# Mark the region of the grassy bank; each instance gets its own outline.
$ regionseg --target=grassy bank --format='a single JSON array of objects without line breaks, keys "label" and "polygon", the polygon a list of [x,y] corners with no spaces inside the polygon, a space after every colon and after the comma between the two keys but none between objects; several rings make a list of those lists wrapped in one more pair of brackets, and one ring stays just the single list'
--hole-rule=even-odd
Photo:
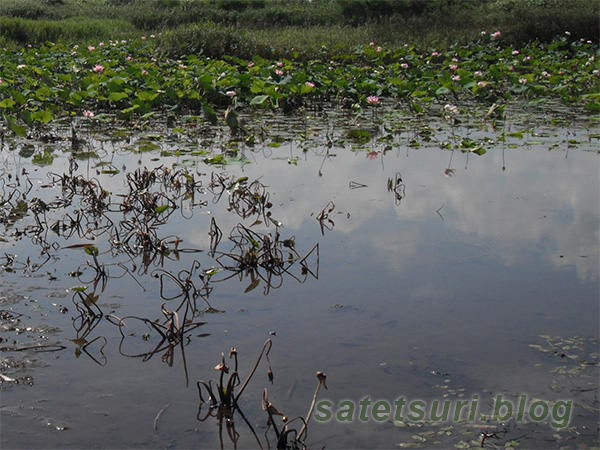
[{"label": "grassy bank", "polygon": [[7,47],[42,44],[50,41],[81,45],[101,40],[134,38],[150,33],[162,36],[155,41],[164,54],[174,57],[201,52],[210,57],[235,56],[292,57],[310,59],[350,53],[366,42],[375,41],[395,45],[406,43],[423,46],[445,48],[453,44],[477,39],[483,30],[502,30],[502,43],[506,45],[523,45],[532,41],[548,42],[570,30],[569,40],[590,39],[597,41],[600,3],[593,0],[362,0],[179,0],[4,0],[0,4],[0,46]]}]

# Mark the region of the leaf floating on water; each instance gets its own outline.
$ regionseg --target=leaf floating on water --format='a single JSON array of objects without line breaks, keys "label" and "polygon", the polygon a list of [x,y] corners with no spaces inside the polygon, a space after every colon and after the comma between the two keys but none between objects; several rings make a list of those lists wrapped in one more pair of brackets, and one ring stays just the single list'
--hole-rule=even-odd
[{"label": "leaf floating on water", "polygon": [[98,248],[92,245],[87,245],[83,247],[85,252],[86,253],[90,255],[98,255]]},{"label": "leaf floating on water", "polygon": [[368,131],[361,129],[353,129],[348,132],[347,137],[357,142],[361,143],[365,143],[369,141],[371,137],[371,135]]},{"label": "leaf floating on water", "polygon": [[251,160],[245,157],[237,156],[226,157],[222,154],[218,154],[211,158],[204,159],[204,163],[211,165],[243,165],[251,163]]},{"label": "leaf floating on water", "polygon": [[89,286],[81,285],[79,286],[75,286],[68,289],[68,291],[73,292],[81,292],[85,291],[88,287]]},{"label": "leaf floating on water", "polygon": [[220,272],[225,270],[225,268],[221,267],[213,267],[204,271],[204,275],[212,276]]},{"label": "leaf floating on water", "polygon": [[155,208],[155,212],[158,214],[160,214],[170,208],[170,205],[162,205]]},{"label": "leaf floating on water", "polygon": [[521,139],[523,139],[523,131],[517,131],[519,132],[514,132],[508,133],[508,136],[511,137],[515,137]]},{"label": "leaf floating on water", "polygon": [[541,345],[533,344],[529,344],[529,348],[530,347],[543,352],[547,352],[548,350],[543,348]]},{"label": "leaf floating on water", "polygon": [[223,155],[221,154],[217,155],[213,156],[215,157],[203,159],[206,164],[222,164],[223,160]]}]

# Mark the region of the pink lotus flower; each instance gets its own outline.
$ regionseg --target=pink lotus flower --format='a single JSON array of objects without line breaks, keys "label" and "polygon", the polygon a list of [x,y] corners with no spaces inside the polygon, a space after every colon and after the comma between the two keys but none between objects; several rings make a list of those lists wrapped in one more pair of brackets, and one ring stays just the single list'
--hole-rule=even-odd
[{"label": "pink lotus flower", "polygon": [[380,100],[378,97],[374,96],[368,96],[366,99],[367,103],[370,105],[378,105],[380,104]]},{"label": "pink lotus flower", "polygon": [[456,105],[446,104],[444,108],[444,110],[448,113],[449,113],[453,114],[458,112],[458,108]]},{"label": "pink lotus flower", "polygon": [[486,87],[488,84],[488,83],[484,81],[481,81],[477,83],[478,86],[484,88],[482,87]]},{"label": "pink lotus flower", "polygon": [[461,79],[460,75],[455,75],[450,78],[454,81],[460,81]]},{"label": "pink lotus flower", "polygon": [[368,159],[372,160],[377,159],[378,153],[378,151],[371,151],[366,154],[367,159]]},{"label": "pink lotus flower", "polygon": [[278,69],[279,70],[275,70],[275,73],[280,76],[283,75],[283,71]]},{"label": "pink lotus flower", "polygon": [[456,70],[458,66],[455,64],[450,64],[449,67],[452,70]]},{"label": "pink lotus flower", "polygon": [[526,84],[528,81],[528,79],[526,78],[519,78],[519,83],[524,84]]},{"label": "pink lotus flower", "polygon": [[87,118],[93,118],[95,114],[92,111],[88,110],[84,110],[83,112],[83,116]]},{"label": "pink lotus flower", "polygon": [[91,51],[95,50],[95,47],[90,45],[89,47],[88,45],[88,50]]},{"label": "pink lotus flower", "polygon": [[406,69],[409,67],[407,63],[402,63],[400,66],[401,68]]},{"label": "pink lotus flower", "polygon": [[382,50],[382,46],[381,48],[380,46],[376,48],[376,50],[377,52],[381,52]]},{"label": "pink lotus flower", "polygon": [[99,64],[96,64],[93,69],[94,72],[101,73],[104,71],[105,67]]},{"label": "pink lotus flower", "polygon": [[282,62],[278,62],[275,64],[279,67],[283,67],[284,63]]},{"label": "pink lotus flower", "polygon": [[148,75],[148,71],[144,69],[145,70],[141,70],[143,71],[141,72],[143,76]]},{"label": "pink lotus flower", "polygon": [[226,92],[226,95],[232,98],[236,96],[236,92],[232,90]]},{"label": "pink lotus flower", "polygon": [[309,81],[307,81],[306,80],[305,85],[311,88],[314,88],[315,86],[315,84]]},{"label": "pink lotus flower", "polygon": [[490,35],[495,38],[495,37],[499,37],[501,34],[500,30],[495,32]]}]

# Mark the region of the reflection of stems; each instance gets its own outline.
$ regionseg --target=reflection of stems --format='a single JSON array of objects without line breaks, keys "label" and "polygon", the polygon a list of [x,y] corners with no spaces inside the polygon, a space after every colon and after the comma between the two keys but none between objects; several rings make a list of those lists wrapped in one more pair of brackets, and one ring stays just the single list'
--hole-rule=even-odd
[{"label": "reflection of stems", "polygon": [[254,430],[254,429],[246,417],[243,413],[241,409],[238,409],[238,411],[242,418],[246,423],[254,436],[258,444],[260,449],[262,450],[263,448],[259,438]]},{"label": "reflection of stems", "polygon": [[154,429],[157,430],[158,430],[158,424],[160,417],[167,408],[172,404],[168,404],[160,410],[156,416],[154,420]]},{"label": "reflection of stems", "polygon": [[443,221],[444,219],[443,217],[440,213],[441,209],[445,206],[444,205],[443,203],[442,206],[436,210],[436,212],[440,217]]}]

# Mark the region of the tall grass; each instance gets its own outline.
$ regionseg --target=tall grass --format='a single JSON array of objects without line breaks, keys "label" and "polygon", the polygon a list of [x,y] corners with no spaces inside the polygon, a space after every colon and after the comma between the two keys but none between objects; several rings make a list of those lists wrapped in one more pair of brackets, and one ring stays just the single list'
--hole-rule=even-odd
[{"label": "tall grass", "polygon": [[20,45],[31,45],[62,41],[81,44],[94,40],[129,38],[141,34],[138,30],[132,29],[131,23],[125,20],[109,19],[90,19],[82,20],[78,18],[72,18],[61,20],[36,20],[17,18],[0,17],[0,42],[1,46]]},{"label": "tall grass", "polygon": [[119,39],[147,33],[162,34],[157,43],[165,54],[173,56],[200,52],[213,57],[227,55],[245,57],[256,55],[281,57],[295,55],[299,58],[313,58],[323,54],[323,46],[327,47],[329,55],[340,54],[371,41],[393,45],[406,42],[418,45],[442,47],[453,43],[477,39],[481,31],[502,30],[502,42],[518,45],[533,41],[549,41],[570,31],[570,39],[591,39],[597,42],[599,33],[600,1],[594,0],[312,0],[170,0],[0,0],[0,44],[27,44],[60,40],[74,43],[94,39]]}]

